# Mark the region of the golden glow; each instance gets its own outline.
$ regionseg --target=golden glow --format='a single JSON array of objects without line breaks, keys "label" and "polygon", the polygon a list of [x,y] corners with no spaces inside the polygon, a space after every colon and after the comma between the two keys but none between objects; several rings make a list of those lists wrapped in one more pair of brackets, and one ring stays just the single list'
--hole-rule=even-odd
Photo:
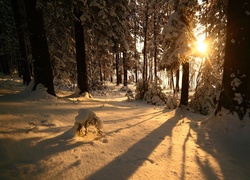
[{"label": "golden glow", "polygon": [[207,52],[207,45],[203,38],[198,38],[197,43],[197,44],[196,48],[199,53],[206,54]]}]

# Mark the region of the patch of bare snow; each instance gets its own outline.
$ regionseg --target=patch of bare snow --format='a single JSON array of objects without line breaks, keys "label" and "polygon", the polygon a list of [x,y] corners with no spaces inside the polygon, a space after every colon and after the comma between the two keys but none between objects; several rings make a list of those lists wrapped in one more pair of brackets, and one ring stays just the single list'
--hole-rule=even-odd
[{"label": "patch of bare snow", "polygon": [[[217,132],[205,129],[199,124],[208,117],[178,109],[172,110],[166,109],[162,106],[153,106],[141,101],[127,101],[124,91],[115,96],[96,96],[89,98],[76,97],[74,98],[40,99],[45,91],[41,90],[34,96],[35,100],[14,95],[0,95],[0,179],[119,179],[129,179],[133,180],[146,179],[230,179],[246,179],[250,177],[249,155],[250,148],[244,143],[250,141],[232,141],[230,137],[226,135],[220,136]],[[104,136],[98,137],[94,129],[90,129],[87,136],[77,136],[74,127],[75,119],[80,109],[91,109],[103,122]],[[235,122],[231,119],[229,127],[227,122],[222,123],[231,130]],[[242,128],[240,123],[238,128]]]}]

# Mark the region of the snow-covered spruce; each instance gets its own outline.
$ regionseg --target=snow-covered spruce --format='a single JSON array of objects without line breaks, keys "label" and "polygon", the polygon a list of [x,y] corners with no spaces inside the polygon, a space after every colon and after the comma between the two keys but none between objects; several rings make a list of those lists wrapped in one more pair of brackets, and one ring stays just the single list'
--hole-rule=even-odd
[{"label": "snow-covered spruce", "polygon": [[103,134],[102,130],[103,124],[102,120],[92,111],[88,109],[81,109],[78,111],[78,115],[75,118],[75,123],[74,125],[75,131],[77,135],[81,135],[82,133],[82,129],[84,126],[85,130],[84,135],[87,135],[88,131],[88,127],[91,125],[95,126],[97,130],[98,135],[102,135]]},{"label": "snow-covered spruce", "polygon": [[154,83],[146,82],[145,87],[146,85],[145,91],[142,82],[137,83],[135,99],[140,99],[140,98],[146,101],[147,103],[155,105],[165,105],[167,109],[173,109],[179,106],[179,102],[178,97],[175,96],[171,94],[166,94],[160,86],[160,83],[162,82]]}]

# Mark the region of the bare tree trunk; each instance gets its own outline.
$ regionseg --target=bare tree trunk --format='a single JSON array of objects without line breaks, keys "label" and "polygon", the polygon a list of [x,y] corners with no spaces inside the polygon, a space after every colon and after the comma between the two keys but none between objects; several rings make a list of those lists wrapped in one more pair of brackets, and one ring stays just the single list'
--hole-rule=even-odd
[{"label": "bare tree trunk", "polygon": [[120,59],[118,51],[116,54],[116,75],[117,79],[116,83],[117,87],[121,82],[120,67],[120,61],[119,63]]},{"label": "bare tree trunk", "polygon": [[43,15],[42,10],[36,7],[36,0],[24,0],[25,4],[28,21],[28,27],[30,34],[30,39],[32,50],[33,63],[34,71],[35,89],[37,84],[39,84],[39,83],[43,85],[47,88],[47,92],[52,95],[56,95],[55,94],[53,83],[53,77],[50,59],[49,51],[44,27]]},{"label": "bare tree trunk", "polygon": [[179,67],[176,71],[176,92],[179,93],[179,88],[180,90],[179,85],[179,79],[180,75],[180,71]]},{"label": "bare tree trunk", "polygon": [[74,13],[77,19],[76,19],[74,23],[75,29],[75,41],[76,53],[77,69],[78,83],[78,87],[80,90],[80,94],[84,93],[85,92],[89,92],[89,84],[87,66],[86,60],[85,45],[84,32],[84,28],[80,20],[80,18],[82,14],[82,12],[77,9],[74,9]]},{"label": "bare tree trunk", "polygon": [[124,77],[123,82],[124,80],[124,86],[127,86],[128,85],[127,80],[127,57],[126,52],[123,52],[123,65]]},{"label": "bare tree trunk", "polygon": [[188,99],[189,83],[189,62],[186,62],[182,64],[183,68],[182,84],[181,93],[180,107],[181,106],[187,106],[188,104]]},{"label": "bare tree trunk", "polygon": [[103,82],[103,78],[102,65],[100,59],[99,61],[99,71],[100,77],[100,81]]},{"label": "bare tree trunk", "polygon": [[17,0],[11,0],[11,4],[14,16],[16,28],[17,30],[18,40],[20,49],[21,61],[20,60],[21,73],[23,76],[23,84],[28,85],[31,80],[31,73],[30,75],[28,60],[26,52],[26,47],[24,35],[22,25],[20,12],[18,2]]},{"label": "bare tree trunk", "polygon": [[157,18],[156,16],[157,12],[156,8],[157,0],[154,4],[154,77],[156,81],[157,77],[157,48],[158,50],[157,41]]},{"label": "bare tree trunk", "polygon": [[148,1],[146,4],[145,16],[144,35],[144,41],[143,56],[144,59],[143,64],[143,81],[146,82],[147,80],[147,38],[148,22]]},{"label": "bare tree trunk", "polygon": [[220,96],[218,107],[215,114],[221,111],[222,107],[238,114],[239,119],[243,119],[249,107],[250,95],[250,52],[249,54],[250,46],[250,17],[249,13],[250,5],[249,0],[237,0],[239,1],[232,0],[228,0],[228,14],[227,35],[225,53],[225,58],[223,78],[222,85],[223,90]]}]

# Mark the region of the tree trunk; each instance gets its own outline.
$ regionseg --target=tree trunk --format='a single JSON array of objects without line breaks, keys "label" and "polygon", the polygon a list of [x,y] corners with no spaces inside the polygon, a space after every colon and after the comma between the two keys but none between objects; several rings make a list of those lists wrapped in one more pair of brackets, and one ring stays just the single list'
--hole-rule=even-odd
[{"label": "tree trunk", "polygon": [[123,79],[124,83],[124,87],[125,86],[129,85],[127,83],[127,59],[126,52],[123,52],[123,65],[124,77],[124,81]]},{"label": "tree trunk", "polygon": [[10,68],[7,60],[6,55],[0,55],[0,66],[2,70],[3,74],[8,75],[10,75]]},{"label": "tree trunk", "polygon": [[[147,65],[148,67],[147,59],[147,40],[148,24],[148,17],[149,19],[148,10],[148,2],[146,2],[145,16],[144,35],[144,41],[143,56],[144,60],[143,58],[143,78],[142,76],[143,80],[143,93],[147,92],[146,91],[147,85],[146,86],[147,78]],[[143,97],[144,97],[144,94],[140,95]]]},{"label": "tree trunk", "polygon": [[25,4],[28,22],[28,26],[30,34],[30,40],[32,49],[32,53],[34,70],[35,89],[37,84],[39,84],[39,83],[43,85],[47,88],[47,92],[52,95],[56,95],[55,94],[53,83],[53,77],[50,59],[46,36],[45,33],[43,17],[42,10],[36,7],[36,0],[24,0]]},{"label": "tree trunk", "polygon": [[237,0],[239,1],[232,0],[228,0],[228,14],[227,35],[225,53],[225,58],[223,78],[222,85],[223,90],[220,96],[218,107],[215,114],[221,111],[222,107],[238,114],[239,119],[243,119],[246,114],[247,109],[249,105],[250,97],[250,70],[249,72],[250,64],[250,52],[249,54],[250,46],[250,17],[249,13],[250,5],[249,0]]},{"label": "tree trunk", "polygon": [[175,88],[177,93],[179,93],[179,88],[180,90],[179,86],[179,82],[180,72],[179,67],[176,71],[176,88]]},{"label": "tree trunk", "polygon": [[23,76],[23,84],[28,85],[31,80],[31,73],[30,75],[28,60],[26,52],[26,47],[23,30],[22,27],[21,17],[19,8],[17,0],[11,0],[11,4],[14,16],[16,28],[17,30],[18,40],[20,49],[21,61],[20,60],[21,73]]},{"label": "tree trunk", "polygon": [[172,70],[171,71],[171,86],[173,90],[174,95],[176,93],[175,89],[174,78],[174,74]]},{"label": "tree trunk", "polygon": [[182,66],[183,66],[183,71],[182,82],[181,95],[180,106],[184,105],[185,106],[189,105],[188,104],[188,99],[189,83],[189,62],[184,62]]},{"label": "tree trunk", "polygon": [[156,81],[157,77],[157,51],[158,47],[157,40],[157,7],[156,9],[157,0],[154,4],[154,16],[153,14],[154,20],[154,78]]},{"label": "tree trunk", "polygon": [[145,16],[145,20],[144,24],[145,22],[144,31],[144,40],[143,55],[143,59],[144,57],[143,64],[143,82],[146,82],[147,80],[147,38],[148,22],[148,3],[146,3]]},{"label": "tree trunk", "polygon": [[84,28],[80,20],[80,18],[82,14],[83,13],[76,9],[74,9],[74,13],[77,19],[76,19],[74,23],[75,29],[75,41],[76,55],[77,69],[77,73],[78,81],[77,79],[78,85],[79,90],[80,88],[80,94],[84,93],[85,92],[89,92],[89,83],[87,69],[86,56],[85,49],[84,32]]},{"label": "tree trunk", "polygon": [[118,86],[121,82],[120,67],[120,65],[119,60],[120,62],[119,58],[119,54],[117,51],[116,56],[116,79],[117,77],[116,85]]},{"label": "tree trunk", "polygon": [[99,61],[99,70],[100,78],[100,82],[103,82],[103,78],[102,65],[100,59]]}]

